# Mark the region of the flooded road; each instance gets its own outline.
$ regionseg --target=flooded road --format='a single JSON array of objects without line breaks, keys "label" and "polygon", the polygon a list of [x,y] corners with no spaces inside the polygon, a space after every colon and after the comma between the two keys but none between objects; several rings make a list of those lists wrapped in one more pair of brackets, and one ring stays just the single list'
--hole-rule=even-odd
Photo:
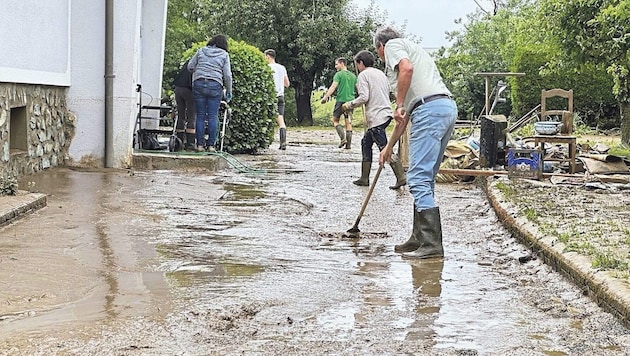
[{"label": "flooded road", "polygon": [[406,187],[398,192],[386,188],[396,181],[389,167],[384,169],[359,226],[362,232],[359,239],[344,238],[342,234],[353,225],[369,187],[357,187],[351,183],[360,173],[359,139],[352,150],[337,149],[333,139],[327,144],[294,143],[282,152],[275,145],[262,155],[237,157],[253,170],[245,173],[230,169],[210,174],[204,171],[82,172],[60,169],[25,178],[20,187],[49,194],[48,207],[0,230],[1,280],[6,291],[0,294],[0,355],[180,355],[295,354],[378,355],[391,354],[442,355],[630,355],[630,333],[609,314],[602,311],[577,288],[535,258],[523,264],[517,259],[530,256],[528,250],[516,242],[497,220],[482,191],[474,185],[442,184],[436,190],[444,231],[445,259],[408,260],[393,252],[393,246],[406,240],[412,229],[412,199]]}]

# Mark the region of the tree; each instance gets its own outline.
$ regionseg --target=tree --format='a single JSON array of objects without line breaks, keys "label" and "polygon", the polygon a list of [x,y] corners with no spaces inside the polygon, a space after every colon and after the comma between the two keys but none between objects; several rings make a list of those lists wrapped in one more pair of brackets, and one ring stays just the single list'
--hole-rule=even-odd
[{"label": "tree", "polygon": [[379,10],[371,5],[367,10],[351,9],[349,0],[260,0],[255,2],[243,0],[226,0],[218,2],[210,2],[210,14],[206,22],[210,33],[224,33],[237,40],[243,40],[263,50],[271,47],[276,50],[278,62],[286,66],[295,94],[295,100],[297,107],[297,120],[300,125],[313,125],[310,100],[313,89],[324,82],[334,70],[333,64],[335,58],[342,56],[350,58],[358,51],[372,46],[371,35],[379,24],[374,13]]},{"label": "tree", "polygon": [[173,89],[171,83],[183,63],[188,58],[184,58],[184,53],[195,43],[203,40],[207,37],[204,27],[200,24],[203,18],[207,18],[207,8],[203,6],[202,2],[198,0],[169,0],[167,11],[167,24],[165,38],[165,48],[163,70],[163,80],[162,87],[164,92],[167,93]]},{"label": "tree", "polygon": [[630,145],[630,30],[630,2],[626,0],[583,0],[579,1],[563,0],[541,0],[541,6],[545,14],[549,14],[545,23],[549,31],[561,39],[561,43],[568,53],[584,62],[590,62],[603,64],[607,66],[608,73],[613,77],[614,85],[612,89],[620,105],[622,137],[622,142]]}]

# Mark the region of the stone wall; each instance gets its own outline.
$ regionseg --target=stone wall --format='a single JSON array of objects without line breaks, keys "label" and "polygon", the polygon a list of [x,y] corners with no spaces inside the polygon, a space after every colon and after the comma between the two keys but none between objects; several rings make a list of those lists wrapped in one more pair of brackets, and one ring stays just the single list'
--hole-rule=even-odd
[{"label": "stone wall", "polygon": [[76,116],[67,109],[66,92],[68,88],[50,86],[4,83],[0,83],[0,173],[4,176],[17,176],[31,174],[47,168],[62,165],[68,160],[68,149],[75,132]]}]

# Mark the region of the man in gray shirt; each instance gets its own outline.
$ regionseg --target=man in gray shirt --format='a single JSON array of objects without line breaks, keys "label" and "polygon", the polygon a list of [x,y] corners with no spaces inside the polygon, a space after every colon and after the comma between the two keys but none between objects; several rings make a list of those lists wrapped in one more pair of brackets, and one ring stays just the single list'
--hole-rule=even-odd
[{"label": "man in gray shirt", "polygon": [[[362,162],[361,177],[352,183],[361,186],[368,186],[373,156],[373,145],[376,144],[380,151],[386,147],[387,143],[386,129],[393,117],[389,95],[389,84],[386,75],[381,71],[373,67],[375,58],[371,52],[364,50],[357,53],[354,58],[355,64],[359,72],[357,80],[357,87],[358,97],[351,101],[343,104],[344,111],[351,110],[358,106],[365,105],[364,109],[367,129],[361,141],[362,153]],[[391,159],[390,164],[396,177],[396,182],[390,189],[398,189],[406,184],[405,172],[399,159]]]}]

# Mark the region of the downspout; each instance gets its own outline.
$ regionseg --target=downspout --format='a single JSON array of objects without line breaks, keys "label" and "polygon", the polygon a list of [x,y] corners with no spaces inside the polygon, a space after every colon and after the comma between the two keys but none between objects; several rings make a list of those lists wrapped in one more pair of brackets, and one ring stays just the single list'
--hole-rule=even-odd
[{"label": "downspout", "polygon": [[113,85],[115,77],[113,73],[113,31],[114,15],[113,6],[114,0],[106,0],[105,37],[105,138],[105,149],[104,164],[105,168],[110,168],[114,166],[113,137]]}]

